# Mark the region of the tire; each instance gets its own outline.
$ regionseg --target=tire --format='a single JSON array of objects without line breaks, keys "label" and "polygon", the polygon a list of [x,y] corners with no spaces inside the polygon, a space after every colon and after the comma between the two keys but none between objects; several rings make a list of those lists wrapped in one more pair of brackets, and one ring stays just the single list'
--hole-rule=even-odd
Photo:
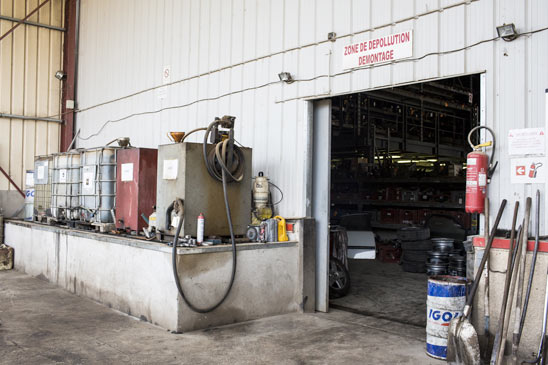
[{"label": "tire", "polygon": [[406,227],[400,228],[397,232],[397,238],[402,241],[410,241],[425,240],[430,237],[430,232],[429,228],[415,227]]},{"label": "tire", "polygon": [[417,263],[413,262],[403,261],[402,266],[403,271],[407,272],[416,273],[425,273],[426,271],[426,265],[423,263]]},{"label": "tire", "polygon": [[344,264],[339,260],[334,257],[330,258],[329,273],[329,293],[330,299],[334,299],[342,297],[348,294],[351,284],[350,279],[350,275]]},{"label": "tire", "polygon": [[402,241],[401,244],[402,250],[407,251],[427,251],[432,250],[433,246],[432,242],[429,240],[418,240],[414,241]]},{"label": "tire", "polygon": [[421,263],[425,264],[427,260],[428,256],[428,251],[421,251],[415,250],[413,251],[403,251],[403,261],[406,262],[412,262]]}]

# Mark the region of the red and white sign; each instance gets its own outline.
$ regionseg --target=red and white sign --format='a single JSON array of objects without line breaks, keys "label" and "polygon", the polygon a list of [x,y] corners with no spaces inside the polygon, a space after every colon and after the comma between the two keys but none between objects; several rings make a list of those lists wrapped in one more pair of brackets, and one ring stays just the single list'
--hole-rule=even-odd
[{"label": "red and white sign", "polygon": [[526,128],[524,129],[511,129],[508,133],[508,149],[509,155],[544,155],[545,151],[546,137],[544,128]]},{"label": "red and white sign", "polygon": [[526,158],[517,158],[511,159],[511,183],[514,184],[537,183],[544,183],[546,180],[548,166],[546,166],[546,157],[528,157]]},{"label": "red and white sign", "polygon": [[388,62],[413,56],[413,37],[412,30],[408,30],[372,39],[354,42],[343,47],[343,60],[342,58],[343,69],[348,69]]}]

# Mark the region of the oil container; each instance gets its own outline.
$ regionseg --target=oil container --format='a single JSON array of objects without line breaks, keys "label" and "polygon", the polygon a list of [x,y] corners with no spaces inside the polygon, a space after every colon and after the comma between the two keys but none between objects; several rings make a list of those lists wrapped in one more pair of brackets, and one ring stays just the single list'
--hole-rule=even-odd
[{"label": "oil container", "polygon": [[47,155],[45,156],[36,156],[34,166],[34,210],[36,215],[41,216],[51,216],[51,192],[52,170],[53,155]]},{"label": "oil container", "polygon": [[80,169],[81,151],[74,150],[68,152],[58,153],[53,156],[53,164],[52,199],[51,208],[53,217],[59,220],[77,220],[80,216],[80,204],[79,200],[80,186]]},{"label": "oil container", "polygon": [[156,187],[158,150],[145,148],[129,148],[118,150],[117,155],[116,190],[116,224],[117,228],[127,229],[140,232],[142,228],[147,227],[145,220],[140,216],[143,215],[148,218],[153,212],[153,208],[156,204]]},{"label": "oil container", "polygon": [[98,147],[81,151],[80,190],[79,199],[81,208],[80,215],[80,220],[91,223],[114,223],[114,215],[116,191],[116,157],[119,147]]},{"label": "oil container", "polygon": [[[205,220],[204,236],[218,235],[225,236],[230,235],[225,209],[222,183],[212,178],[209,174],[204,163],[201,143],[178,143],[159,146],[158,154],[157,193],[157,229],[168,235],[174,235],[175,229],[171,224],[167,211],[171,203],[178,198],[183,200],[184,206],[184,223],[180,235],[187,235],[196,236],[197,230],[197,218],[199,214],[203,213]],[[243,181],[227,183],[227,190],[235,235],[245,235],[251,212],[252,152],[251,148],[242,148],[245,161]],[[207,150],[213,149],[214,145],[208,145]]]}]

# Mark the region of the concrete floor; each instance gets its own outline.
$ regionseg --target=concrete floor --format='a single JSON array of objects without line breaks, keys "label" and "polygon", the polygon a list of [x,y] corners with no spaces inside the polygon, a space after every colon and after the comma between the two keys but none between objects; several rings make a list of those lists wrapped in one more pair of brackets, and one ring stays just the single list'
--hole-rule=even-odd
[{"label": "concrete floor", "polygon": [[172,334],[162,329],[119,313],[92,301],[69,293],[48,283],[15,271],[0,271],[0,364],[110,364],[129,363],[146,364],[151,363],[174,364],[188,363],[197,364],[223,363],[228,364],[321,364],[325,363],[374,364],[442,364],[443,362],[427,357],[424,352],[424,329],[382,319],[336,310],[326,313],[285,315],[184,334]]},{"label": "concrete floor", "polygon": [[422,328],[421,339],[423,336],[426,324],[427,274],[409,273],[403,271],[401,265],[393,263],[384,263],[377,260],[357,260],[349,259],[349,268],[351,280],[351,289],[347,296],[331,301],[332,306],[339,309],[347,310],[383,319],[387,319]]}]

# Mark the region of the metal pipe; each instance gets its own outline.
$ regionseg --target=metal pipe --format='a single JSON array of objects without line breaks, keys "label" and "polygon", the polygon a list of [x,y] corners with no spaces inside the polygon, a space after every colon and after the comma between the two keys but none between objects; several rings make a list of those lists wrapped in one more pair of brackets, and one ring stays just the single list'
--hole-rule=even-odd
[{"label": "metal pipe", "polygon": [[[79,60],[79,44],[80,22],[80,15],[81,5],[80,0],[76,0],[75,23],[75,29],[74,52],[74,66],[73,71],[74,69],[73,90],[73,95],[72,97],[74,101],[74,105],[76,106],[78,105],[77,100],[78,70],[79,66],[78,58]],[[72,115],[72,134],[76,125],[77,117],[77,113],[73,112]]]},{"label": "metal pipe", "polygon": [[[502,301],[497,330],[495,336],[490,362],[491,365],[495,365],[499,347],[501,344],[501,337],[508,299],[508,293],[510,288],[510,284],[515,255],[515,247],[518,247],[515,243],[517,218],[519,207],[519,201],[516,201],[513,215],[511,232],[509,244],[504,289],[502,297]],[[521,227],[517,231],[521,231]],[[518,237],[521,233],[517,233]]]},{"label": "metal pipe", "polygon": [[80,129],[78,129],[78,130],[67,149],[67,151],[70,151],[72,148],[75,142],[77,137],[80,133]]},{"label": "metal pipe", "polygon": [[538,251],[539,245],[539,229],[540,207],[540,191],[538,190],[536,191],[535,212],[535,244],[532,258],[531,263],[530,271],[527,288],[520,321],[517,342],[517,346],[519,346],[521,336],[525,322],[529,300],[530,296],[535,269]]},{"label": "metal pipe", "polygon": [[18,186],[12,179],[6,171],[0,166],[0,170],[8,180],[16,189],[21,195],[24,199],[25,198],[25,194],[23,192]]},{"label": "metal pipe", "polygon": [[66,105],[68,100],[72,100],[75,106],[78,106],[77,96],[78,56],[79,40],[80,4],[80,0],[73,0],[65,2],[65,29],[66,27],[65,41],[63,45],[63,68],[67,75],[66,80],[63,80],[63,88],[61,97],[62,113],[64,116],[65,122],[61,129],[61,138],[60,151],[68,151],[68,147],[75,136],[74,131],[75,133],[77,114],[75,109],[67,109]]},{"label": "metal pipe", "polygon": [[3,15],[0,15],[0,20],[3,20],[22,23],[26,25],[34,26],[48,29],[53,30],[64,32],[66,31],[65,28],[61,27],[34,22],[20,19],[7,16]]},{"label": "metal pipe", "polygon": [[32,11],[26,16],[23,19],[19,20],[19,22],[11,28],[5,33],[0,37],[0,41],[1,41],[14,31],[14,30],[33,15],[41,8],[46,4],[50,1],[49,0],[45,0],[45,1]]},{"label": "metal pipe", "polygon": [[6,113],[0,113],[0,118],[20,119],[21,120],[30,120],[43,121],[48,122],[63,123],[63,119],[58,119],[46,117],[36,117],[19,115]]},{"label": "metal pipe", "polygon": [[544,350],[546,339],[547,320],[548,314],[548,272],[547,270],[546,281],[545,292],[544,307],[543,322],[539,345],[537,355],[534,360],[525,360],[521,363],[538,364],[543,364],[545,359],[544,356]]},{"label": "metal pipe", "polygon": [[197,128],[192,130],[185,134],[180,142],[181,143],[183,143],[186,138],[190,135],[196,132],[204,130],[203,131],[207,130],[207,128],[205,127],[200,127],[202,128]]},{"label": "metal pipe", "polygon": [[495,359],[495,364],[500,365],[502,362],[504,356],[510,319],[512,309],[514,293],[516,284],[517,276],[517,269],[516,265],[519,265],[519,259],[521,252],[520,246],[522,241],[523,231],[524,222],[518,230],[517,239],[515,243],[514,251],[512,259],[512,263],[511,267],[512,269],[510,281],[511,281],[510,287],[507,298],[502,300],[507,301],[502,330],[501,333],[500,345],[497,350],[497,353]]},{"label": "metal pipe", "polygon": [[522,311],[523,307],[522,304],[523,292],[523,288],[525,276],[525,269],[528,240],[528,232],[532,199],[529,196],[526,201],[526,206],[523,229],[523,240],[521,248],[521,255],[519,265],[519,270],[517,278],[517,287],[514,320],[514,329],[512,337],[512,356],[509,364],[517,365],[517,352],[519,347],[520,335],[519,331]]}]

